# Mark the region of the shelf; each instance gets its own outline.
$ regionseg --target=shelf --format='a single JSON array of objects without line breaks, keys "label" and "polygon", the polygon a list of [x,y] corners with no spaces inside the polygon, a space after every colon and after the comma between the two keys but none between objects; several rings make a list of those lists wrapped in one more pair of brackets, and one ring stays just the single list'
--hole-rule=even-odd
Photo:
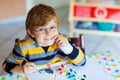
[{"label": "shelf", "polygon": [[77,21],[73,20],[75,21],[71,22],[72,23],[70,27],[70,36],[77,36],[74,34],[87,34],[96,35],[109,36],[120,37],[120,25],[119,24],[115,24],[111,23],[113,24],[109,23],[101,23],[89,21],[90,22],[84,21]]},{"label": "shelf", "polygon": [[[120,13],[120,6],[102,6],[102,7],[98,5],[94,4],[86,4],[88,3],[83,4],[75,1],[76,0],[71,0],[70,3],[69,17],[70,27],[70,36],[76,36],[76,34],[87,34],[96,35],[109,36],[120,37],[120,17],[118,13]],[[98,23],[94,25],[94,24],[92,25],[91,23],[89,24],[90,23],[86,24],[88,23],[83,24],[79,24],[77,28],[76,25],[78,21]]]}]

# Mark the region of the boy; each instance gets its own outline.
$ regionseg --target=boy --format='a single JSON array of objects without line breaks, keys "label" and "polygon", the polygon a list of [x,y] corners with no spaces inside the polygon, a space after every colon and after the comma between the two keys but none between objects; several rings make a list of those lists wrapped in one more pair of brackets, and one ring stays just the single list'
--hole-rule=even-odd
[{"label": "boy", "polygon": [[19,41],[17,41],[13,49],[13,50],[3,63],[3,67],[6,72],[11,73],[30,73],[37,69],[36,65],[43,65],[52,64],[63,60],[63,58],[68,57],[71,62],[72,63],[76,65],[83,65],[85,62],[85,57],[83,52],[75,47],[68,37],[63,35],[58,32],[59,24],[59,18],[54,8],[51,7],[43,4],[38,4],[30,10],[27,16],[26,23],[26,27],[27,35],[23,40]]}]

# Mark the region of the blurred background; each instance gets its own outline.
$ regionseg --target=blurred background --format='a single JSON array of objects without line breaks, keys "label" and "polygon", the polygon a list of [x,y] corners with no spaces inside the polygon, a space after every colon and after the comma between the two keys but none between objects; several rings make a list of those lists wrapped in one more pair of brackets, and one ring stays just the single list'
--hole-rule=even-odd
[{"label": "blurred background", "polygon": [[[55,8],[60,17],[61,21],[60,26],[60,32],[64,34],[69,36],[70,24],[69,20],[69,15],[70,1],[72,0],[0,0],[0,34],[0,75],[4,74],[5,73],[2,69],[1,66],[3,62],[6,57],[7,56],[8,56],[10,52],[13,48],[14,44],[16,38],[20,38],[20,39],[24,38],[25,34],[26,34],[25,27],[25,21],[27,12],[35,5],[39,3],[41,3],[49,5]],[[101,36],[95,35],[85,34],[85,48],[86,54],[89,53],[94,53],[94,52],[110,50],[114,52],[112,53],[119,53],[120,51],[119,41],[120,39],[119,37],[103,36],[105,35]],[[115,6],[120,4],[120,0],[74,0],[80,3],[93,3],[102,5],[106,5]],[[86,24],[89,25],[91,24]]]}]

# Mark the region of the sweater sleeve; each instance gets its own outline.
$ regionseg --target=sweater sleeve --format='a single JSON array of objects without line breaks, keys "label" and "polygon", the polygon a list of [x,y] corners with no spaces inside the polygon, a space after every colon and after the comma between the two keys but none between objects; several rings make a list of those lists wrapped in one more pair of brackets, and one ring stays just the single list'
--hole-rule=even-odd
[{"label": "sweater sleeve", "polygon": [[21,54],[21,50],[17,43],[16,43],[12,51],[9,55],[5,60],[2,65],[3,69],[7,72],[10,73],[10,70],[14,68],[15,66],[20,65],[22,65],[20,64],[24,61],[19,58],[23,57]]},{"label": "sweater sleeve", "polygon": [[85,64],[86,60],[85,56],[85,52],[84,54],[83,51],[79,48],[81,47],[78,48],[75,46],[73,42],[72,43],[70,39],[69,38],[69,43],[72,45],[73,49],[73,50],[69,55],[68,53],[69,61],[69,62],[73,63],[75,65],[81,65],[81,66]]}]

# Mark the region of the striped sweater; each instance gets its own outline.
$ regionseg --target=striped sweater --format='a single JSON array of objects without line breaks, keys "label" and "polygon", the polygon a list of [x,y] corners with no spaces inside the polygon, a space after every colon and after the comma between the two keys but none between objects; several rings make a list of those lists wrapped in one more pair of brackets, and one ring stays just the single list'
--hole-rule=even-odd
[{"label": "striped sweater", "polygon": [[55,42],[53,45],[47,47],[47,49],[44,48],[40,46],[36,43],[35,42],[32,38],[28,36],[29,37],[27,37],[23,40],[16,42],[14,47],[11,53],[10,54],[5,60],[3,64],[3,69],[7,72],[9,73],[11,69],[12,69],[17,65],[23,65],[25,62],[26,59],[27,61],[35,63],[36,65],[40,65],[51,64],[55,63],[59,61],[63,61],[63,59],[67,58],[70,62],[76,65],[78,64],[81,65],[84,63],[85,63],[85,57],[83,52],[79,49],[75,47],[69,38],[68,37],[69,42],[72,46],[73,47],[73,51],[69,54],[68,55],[64,54],[64,51],[63,53]]}]

